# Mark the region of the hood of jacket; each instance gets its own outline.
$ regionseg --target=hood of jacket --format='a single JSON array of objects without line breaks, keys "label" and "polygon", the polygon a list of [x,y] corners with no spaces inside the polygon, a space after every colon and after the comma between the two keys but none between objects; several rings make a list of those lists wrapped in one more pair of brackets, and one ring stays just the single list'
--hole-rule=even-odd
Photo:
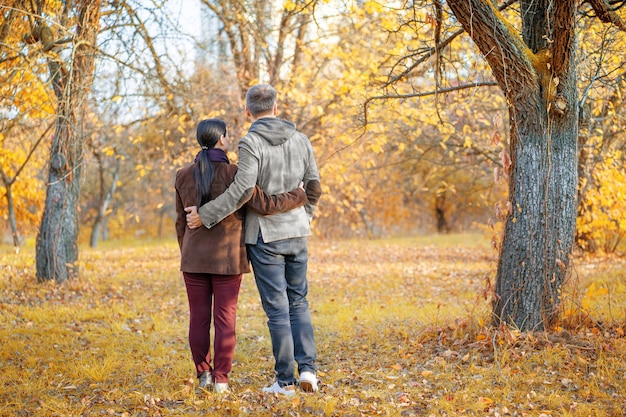
[{"label": "hood of jacket", "polygon": [[264,117],[255,121],[249,128],[249,132],[257,134],[272,145],[275,146],[285,143],[296,132],[295,125],[292,123],[283,119],[275,117]]}]

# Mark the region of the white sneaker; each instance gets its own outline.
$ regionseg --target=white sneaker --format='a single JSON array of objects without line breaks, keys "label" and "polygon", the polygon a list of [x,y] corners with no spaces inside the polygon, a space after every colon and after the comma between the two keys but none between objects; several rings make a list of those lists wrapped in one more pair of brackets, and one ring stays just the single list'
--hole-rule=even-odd
[{"label": "white sneaker", "polygon": [[215,393],[220,394],[224,394],[230,392],[229,388],[228,383],[216,383],[213,385],[213,389]]},{"label": "white sneaker", "polygon": [[316,376],[313,372],[305,371],[300,374],[299,384],[301,389],[306,392],[316,392],[318,389],[318,385]]},{"label": "white sneaker", "polygon": [[204,371],[199,377],[199,387],[203,389],[211,389],[212,385],[212,376],[209,371]]},{"label": "white sneaker", "polygon": [[285,386],[286,387],[281,387],[278,382],[275,382],[274,384],[269,387],[263,388],[262,391],[266,393],[282,394],[283,395],[287,396],[291,396],[295,395],[295,391],[293,385]]}]

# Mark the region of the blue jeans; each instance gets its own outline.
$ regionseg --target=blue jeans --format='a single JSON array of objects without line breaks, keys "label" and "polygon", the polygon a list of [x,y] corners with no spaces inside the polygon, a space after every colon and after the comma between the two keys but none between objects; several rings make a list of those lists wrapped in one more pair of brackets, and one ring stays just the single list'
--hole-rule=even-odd
[{"label": "blue jeans", "polygon": [[315,372],[316,347],[307,298],[308,289],[307,274],[308,253],[306,237],[285,239],[265,244],[260,235],[256,245],[248,245],[248,254],[253,267],[255,279],[263,307],[268,319],[267,323],[270,333],[275,364],[276,377],[281,387],[296,383],[294,361],[298,363],[298,372]]}]

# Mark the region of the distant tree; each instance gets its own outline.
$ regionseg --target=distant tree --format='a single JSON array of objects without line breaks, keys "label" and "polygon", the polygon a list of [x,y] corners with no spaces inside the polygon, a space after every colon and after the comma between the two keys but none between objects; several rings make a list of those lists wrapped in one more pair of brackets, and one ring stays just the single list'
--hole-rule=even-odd
[{"label": "distant tree", "polygon": [[231,58],[235,68],[242,98],[251,84],[262,80],[276,86],[283,77],[283,67],[288,64],[290,73],[299,65],[303,43],[317,0],[299,0],[286,2],[269,1],[263,2],[247,0],[229,0],[223,1],[201,0],[201,3],[220,21],[220,27],[215,30],[216,37],[224,34],[227,40],[228,48],[226,55]]},{"label": "distant tree", "polygon": [[[163,193],[163,188],[169,189],[174,180],[168,178],[186,146],[186,138],[200,112],[191,96],[195,91],[189,80],[193,62],[190,56],[191,41],[183,32],[185,22],[178,22],[176,12],[169,1],[157,3],[138,0],[124,0],[105,3],[98,40],[98,54],[100,62],[92,90],[88,123],[91,134],[86,137],[86,166],[81,205],[81,222],[91,225],[90,244],[93,248],[109,234],[114,237],[128,234],[130,225],[142,234],[148,225],[156,224],[155,215],[162,219],[164,201],[171,200],[169,193]],[[206,94],[201,101],[208,102]],[[146,189],[152,190],[146,197]],[[189,7],[186,3],[178,7]]]}]

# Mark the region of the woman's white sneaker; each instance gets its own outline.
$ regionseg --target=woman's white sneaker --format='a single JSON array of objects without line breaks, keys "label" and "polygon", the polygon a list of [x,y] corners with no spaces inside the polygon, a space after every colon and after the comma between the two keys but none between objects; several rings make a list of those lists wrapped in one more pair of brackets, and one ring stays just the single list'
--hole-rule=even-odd
[{"label": "woman's white sneaker", "polygon": [[231,391],[229,389],[228,383],[215,383],[213,387],[214,392],[218,394],[225,394]]},{"label": "woman's white sneaker", "polygon": [[199,377],[199,387],[203,389],[208,389],[209,391],[212,387],[212,376],[210,372],[208,371],[204,371]]}]

